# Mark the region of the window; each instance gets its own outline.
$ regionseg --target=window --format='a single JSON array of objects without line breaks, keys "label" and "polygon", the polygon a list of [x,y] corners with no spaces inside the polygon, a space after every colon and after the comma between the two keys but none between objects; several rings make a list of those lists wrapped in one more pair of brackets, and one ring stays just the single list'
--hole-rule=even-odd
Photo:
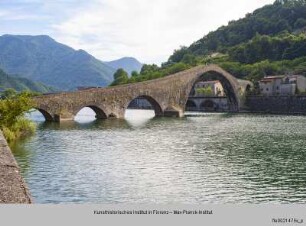
[{"label": "window", "polygon": [[266,88],[266,91],[269,91],[269,88]]},{"label": "window", "polygon": [[276,89],[279,90],[279,86],[277,86]]}]

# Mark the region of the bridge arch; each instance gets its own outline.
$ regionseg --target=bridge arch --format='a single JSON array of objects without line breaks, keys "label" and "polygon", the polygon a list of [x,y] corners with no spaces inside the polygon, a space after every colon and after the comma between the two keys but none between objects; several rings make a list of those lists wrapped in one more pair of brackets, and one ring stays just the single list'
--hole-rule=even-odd
[{"label": "bridge arch", "polygon": [[78,112],[82,110],[82,109],[87,107],[88,108],[89,108],[94,111],[96,115],[95,117],[98,119],[106,119],[107,117],[107,115],[103,109],[102,111],[102,108],[95,105],[89,104],[90,105],[85,104],[87,105],[82,105],[82,106],[75,109],[73,113],[74,116],[76,116]]},{"label": "bridge arch", "polygon": [[141,95],[137,96],[128,101],[127,105],[125,106],[125,110],[127,109],[132,101],[138,98],[142,98],[147,100],[151,105],[155,113],[155,116],[161,116],[163,115],[163,111],[160,104],[159,104],[157,100],[152,97],[148,95]]},{"label": "bridge arch", "polygon": [[196,103],[192,100],[188,99],[190,100],[187,100],[185,108],[186,111],[191,110],[196,110],[197,108],[197,107]]},{"label": "bridge arch", "polygon": [[200,106],[200,109],[203,110],[208,111],[212,111],[216,110],[217,107],[218,109],[218,104],[217,104],[212,100],[206,100],[202,102]]},{"label": "bridge arch", "polygon": [[[219,66],[215,65],[210,65],[206,67],[205,67],[201,70],[197,72],[189,82],[187,90],[188,96],[192,90],[194,84],[200,81],[206,77],[208,77],[209,73],[214,73],[213,77],[218,80],[219,80],[222,85],[228,100],[229,110],[230,111],[234,112],[239,111],[240,106],[240,102],[238,90],[239,85],[237,79],[221,68]],[[186,100],[185,105],[187,104],[188,98],[187,96]]]},{"label": "bridge arch", "polygon": [[51,113],[48,112],[48,111],[41,108],[32,108],[35,110],[39,111],[43,116],[45,120],[46,121],[50,122],[54,121],[54,119]]}]

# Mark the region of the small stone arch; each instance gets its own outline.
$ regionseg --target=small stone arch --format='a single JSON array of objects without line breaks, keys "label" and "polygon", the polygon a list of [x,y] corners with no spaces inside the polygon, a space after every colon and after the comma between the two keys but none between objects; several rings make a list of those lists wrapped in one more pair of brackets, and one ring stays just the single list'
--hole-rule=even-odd
[{"label": "small stone arch", "polygon": [[163,111],[159,103],[152,97],[148,95],[141,95],[137,96],[129,101],[128,102],[126,106],[125,105],[125,109],[127,109],[129,105],[134,99],[141,98],[146,99],[151,105],[155,113],[155,116],[163,116]]},{"label": "small stone arch", "polygon": [[33,109],[37,110],[44,116],[45,120],[46,121],[50,122],[54,121],[54,119],[52,115],[52,113],[51,115],[48,111],[41,108],[35,108]]},{"label": "small stone arch", "polygon": [[74,111],[73,115],[77,115],[78,112],[84,108],[87,107],[91,109],[95,112],[96,116],[94,116],[98,119],[107,119],[107,115],[104,110],[101,110],[103,109],[95,105],[90,105],[90,104],[88,105],[83,105],[82,107],[78,107],[77,110]]},{"label": "small stone arch", "polygon": [[212,100],[206,100],[202,102],[200,106],[201,111],[202,110],[209,111],[213,111],[217,110],[218,106],[218,104],[217,104]]},{"label": "small stone arch", "polygon": [[197,108],[197,107],[196,103],[192,100],[188,99],[190,100],[187,100],[185,108],[185,110],[189,111],[187,110],[196,110]]}]

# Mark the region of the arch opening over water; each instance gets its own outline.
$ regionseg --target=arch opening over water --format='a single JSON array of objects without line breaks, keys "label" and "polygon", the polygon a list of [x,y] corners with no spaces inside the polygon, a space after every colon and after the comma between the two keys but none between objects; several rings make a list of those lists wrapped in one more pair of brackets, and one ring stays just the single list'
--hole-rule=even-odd
[{"label": "arch opening over water", "polygon": [[[149,96],[145,95],[140,95],[142,96],[139,96],[130,101],[126,109],[129,110],[143,110],[150,111],[154,113],[154,116],[162,116],[163,114],[162,108],[161,107],[159,103],[153,98]],[[128,111],[125,112],[125,116],[126,118],[127,114]]]},{"label": "arch opening over water", "polygon": [[227,72],[217,71],[211,70],[201,74],[195,78],[192,82],[188,98],[185,106],[185,110],[192,110],[190,101],[196,102],[197,111],[233,111],[237,111],[239,108],[239,103],[238,96],[235,85],[230,76],[225,73]]},{"label": "arch opening over water", "polygon": [[185,110],[188,111],[197,111],[197,107],[196,103],[192,100],[188,99],[186,103],[186,105]]},{"label": "arch opening over water", "polygon": [[96,106],[92,105],[86,105],[78,110],[74,117],[74,120],[80,122],[88,122],[93,121],[97,119],[106,119],[107,117],[107,116],[104,111],[100,108]]},{"label": "arch opening over water", "polygon": [[51,114],[45,110],[36,108],[31,108],[33,109],[30,109],[28,113],[27,112],[26,117],[34,121],[41,122],[45,121],[49,121],[49,122],[53,121],[53,118]]},{"label": "arch opening over water", "polygon": [[142,127],[146,125],[151,119],[157,116],[162,116],[162,109],[157,101],[153,98],[149,96],[144,96],[142,95],[135,98],[131,101],[129,103],[125,111],[124,117],[130,126],[135,127]]}]

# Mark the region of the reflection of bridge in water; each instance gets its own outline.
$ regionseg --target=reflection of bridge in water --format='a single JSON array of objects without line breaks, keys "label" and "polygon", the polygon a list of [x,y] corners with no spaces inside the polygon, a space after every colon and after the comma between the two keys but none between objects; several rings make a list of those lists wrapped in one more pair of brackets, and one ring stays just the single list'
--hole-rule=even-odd
[{"label": "reflection of bridge in water", "polygon": [[216,79],[220,81],[227,97],[228,110],[232,112],[239,112],[244,106],[244,98],[246,91],[251,85],[250,81],[243,80],[239,80],[215,64],[206,66],[203,65],[158,79],[143,82],[104,88],[96,88],[71,92],[60,93],[45,95],[34,98],[35,108],[41,112],[47,121],[52,121],[73,120],[75,115],[84,107],[90,107],[96,114],[96,118],[104,119],[109,117],[124,118],[124,114],[129,105],[134,99],[141,98],[145,98],[151,105],[155,112],[155,116],[170,116],[183,117],[186,104],[193,85],[207,76],[208,72],[214,72]]}]

